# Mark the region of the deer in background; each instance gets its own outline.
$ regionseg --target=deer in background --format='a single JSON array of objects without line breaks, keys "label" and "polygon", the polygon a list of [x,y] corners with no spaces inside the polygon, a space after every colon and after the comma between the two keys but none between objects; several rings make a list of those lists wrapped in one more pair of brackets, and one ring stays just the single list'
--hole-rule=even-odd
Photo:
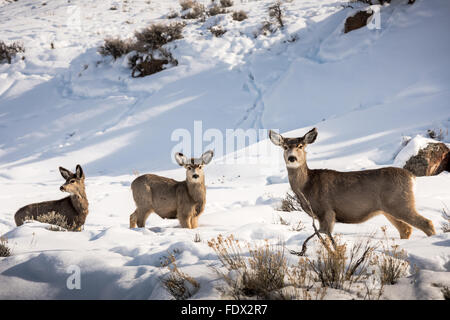
[{"label": "deer in background", "polygon": [[17,226],[21,225],[27,220],[35,220],[40,216],[46,215],[52,212],[59,214],[67,219],[67,224],[74,230],[81,230],[81,228],[84,224],[89,211],[88,210],[88,202],[85,191],[85,177],[82,169],[80,165],[77,165],[75,174],[68,170],[62,167],[58,167],[62,176],[66,181],[60,188],[61,191],[70,193],[70,196],[58,200],[35,203],[25,206],[18,210],[15,215],[15,221]]},{"label": "deer in background", "polygon": [[203,211],[206,203],[206,196],[205,179],[203,170],[203,166],[209,164],[214,154],[212,150],[206,152],[199,158],[194,158],[188,159],[181,153],[176,153],[175,158],[178,164],[186,169],[186,181],[177,181],[172,179],[151,174],[147,174],[140,176],[133,181],[131,185],[134,200],[136,205],[136,209],[130,216],[130,228],[144,227],[147,219],[152,212],[154,212],[163,218],[167,218],[171,219],[178,218],[182,228],[197,228],[198,224],[198,218]]},{"label": "deer in background", "polygon": [[269,139],[276,145],[284,148],[284,159],[286,164],[290,186],[299,199],[306,198],[310,204],[313,213],[308,212],[302,202],[303,209],[317,218],[320,224],[320,232],[331,234],[333,230],[335,222],[356,224],[361,223],[379,214],[383,214],[397,229],[402,239],[407,239],[411,236],[413,226],[423,231],[428,237],[435,234],[433,223],[419,214],[415,208],[415,202],[413,189],[415,176],[404,169],[392,167],[370,170],[343,172],[325,169],[312,170],[307,167],[305,146],[314,142],[318,134],[317,129],[313,128],[302,137],[294,138],[286,138],[271,130],[269,132]]}]

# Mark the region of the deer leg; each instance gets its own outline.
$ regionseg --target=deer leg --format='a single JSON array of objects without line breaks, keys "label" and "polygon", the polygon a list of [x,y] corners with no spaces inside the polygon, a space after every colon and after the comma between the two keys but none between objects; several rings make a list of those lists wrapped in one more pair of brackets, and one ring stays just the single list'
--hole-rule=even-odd
[{"label": "deer leg", "polygon": [[146,211],[139,211],[137,215],[137,226],[138,228],[142,228],[145,227],[145,223],[147,219],[152,212],[152,210],[148,210]]},{"label": "deer leg", "polygon": [[198,227],[198,216],[192,216],[191,219],[191,226],[193,229]]},{"label": "deer leg", "polygon": [[181,216],[177,219],[179,219],[181,227],[183,228],[187,228],[192,229],[191,221],[191,217]]},{"label": "deer leg", "polygon": [[404,213],[400,216],[398,218],[407,223],[421,230],[428,236],[435,235],[436,233],[434,226],[431,220],[427,219],[422,216],[414,209],[410,209]]},{"label": "deer leg", "polygon": [[384,215],[389,221],[398,231],[401,239],[409,239],[410,236],[412,232],[412,227],[408,224],[400,220],[396,219],[390,215],[386,213],[384,213]]},{"label": "deer leg", "polygon": [[130,216],[130,229],[132,229],[137,227],[137,210],[135,210]]},{"label": "deer leg", "polygon": [[326,213],[318,217],[319,222],[320,226],[319,228],[319,232],[329,234],[331,234],[334,228],[335,220],[335,212],[332,210],[331,210],[324,212]]}]

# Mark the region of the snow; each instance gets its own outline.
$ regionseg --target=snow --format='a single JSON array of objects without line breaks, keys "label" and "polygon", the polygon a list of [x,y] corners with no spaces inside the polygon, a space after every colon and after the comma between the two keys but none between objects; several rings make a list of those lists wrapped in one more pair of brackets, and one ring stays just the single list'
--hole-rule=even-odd
[{"label": "snow", "polygon": [[[98,54],[97,49],[108,36],[127,38],[150,23],[174,21],[166,19],[167,13],[180,8],[177,0],[129,1],[52,0],[44,6],[31,0],[0,3],[0,28],[3,42],[20,41],[25,45],[24,61],[20,54],[11,65],[0,65],[0,233],[7,241],[14,255],[0,259],[0,299],[171,299],[159,280],[169,272],[159,264],[170,252],[177,251],[177,265],[201,284],[191,299],[217,299],[221,297],[215,286],[222,285],[211,267],[219,264],[217,257],[206,241],[220,235],[234,235],[238,240],[254,243],[267,239],[272,242],[284,241],[289,249],[298,250],[312,231],[310,218],[302,212],[285,213],[275,210],[290,189],[281,150],[270,143],[266,134],[239,151],[217,148],[213,162],[206,167],[207,203],[196,230],[181,229],[177,220],[165,220],[154,214],[148,218],[146,228],[128,229],[129,216],[135,209],[129,185],[137,175],[150,172],[181,180],[186,174],[173,160],[173,151],[180,151],[172,133],[179,128],[194,133],[196,121],[201,120],[202,137],[213,128],[225,136],[226,129],[276,129],[290,137],[302,135],[314,126],[320,132],[316,142],[307,148],[309,168],[328,168],[344,171],[400,166],[430,140],[426,136],[427,129],[449,129],[450,42],[448,38],[450,3],[444,0],[418,0],[411,6],[395,1],[381,7],[381,30],[363,28],[344,35],[344,20],[358,10],[340,6],[345,2],[333,0],[285,2],[285,29],[266,36],[254,36],[264,19],[268,19],[267,8],[273,1],[236,1],[233,10],[245,10],[250,18],[241,22],[233,21],[230,14],[206,18],[205,22],[189,21],[183,32],[184,38],[169,45],[180,65],[141,79],[131,79],[126,56],[113,61]],[[407,252],[412,265],[409,276],[386,288],[383,299],[443,299],[438,286],[450,286],[450,234],[441,232],[442,208],[450,207],[449,172],[437,176],[416,178],[416,207],[423,216],[433,221],[438,234],[429,238],[415,228],[410,240],[400,240],[396,229],[381,215],[359,225],[336,224],[335,230],[350,244],[377,231],[373,241],[381,241],[380,227],[386,225],[388,235]],[[83,166],[90,211],[83,232],[52,232],[47,225],[35,222],[15,227],[14,214],[21,207],[30,203],[62,198],[58,165],[73,170],[77,162]],[[72,265],[81,269],[81,290],[68,290],[66,284]],[[213,142],[204,138],[199,145],[192,139],[193,150],[182,150],[197,157]],[[216,23],[228,30],[220,39],[213,36],[207,29]],[[290,227],[279,223],[279,216],[294,225],[301,221],[306,227],[301,231],[292,231]],[[348,299],[350,294],[332,291],[326,298]],[[405,147],[404,137],[414,137]],[[197,233],[201,242],[193,242]],[[420,269],[415,275],[414,264]]]}]

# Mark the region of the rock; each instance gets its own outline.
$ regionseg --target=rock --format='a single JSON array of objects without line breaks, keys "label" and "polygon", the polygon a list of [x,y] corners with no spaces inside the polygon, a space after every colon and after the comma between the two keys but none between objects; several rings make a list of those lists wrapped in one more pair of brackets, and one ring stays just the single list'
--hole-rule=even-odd
[{"label": "rock", "polygon": [[449,171],[450,167],[450,149],[443,143],[429,143],[426,147],[419,150],[418,154],[410,158],[405,164],[404,169],[408,170],[417,176],[427,176],[436,175],[444,171]]},{"label": "rock", "polygon": [[373,12],[359,11],[354,16],[348,17],[345,23],[345,26],[344,33],[347,33],[353,30],[354,30],[358,29],[367,25],[367,21],[369,17],[373,15]]}]

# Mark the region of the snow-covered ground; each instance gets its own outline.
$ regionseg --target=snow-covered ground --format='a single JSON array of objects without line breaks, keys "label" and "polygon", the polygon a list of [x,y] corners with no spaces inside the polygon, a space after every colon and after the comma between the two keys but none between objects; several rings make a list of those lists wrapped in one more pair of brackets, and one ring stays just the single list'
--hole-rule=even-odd
[{"label": "snow-covered ground", "polygon": [[[296,0],[284,3],[286,28],[266,36],[253,36],[268,15],[267,9],[274,1],[239,1],[230,9],[247,11],[249,18],[241,22],[233,21],[230,14],[209,17],[204,21],[189,21],[183,32],[184,38],[169,45],[179,66],[142,79],[132,79],[124,57],[114,61],[97,54],[97,48],[110,36],[131,37],[133,33],[155,22],[168,22],[166,16],[172,10],[179,11],[178,0],[137,1],[50,0],[45,5],[31,0],[20,0],[15,2],[0,1],[0,41],[21,41],[25,46],[24,61],[19,57],[10,65],[0,65],[0,233],[7,241],[14,255],[0,259],[0,298],[169,299],[160,279],[169,271],[159,265],[161,260],[175,249],[179,251],[177,265],[201,284],[193,299],[220,299],[218,277],[210,267],[218,264],[218,258],[206,242],[222,233],[250,242],[283,240],[289,249],[299,250],[304,239],[312,233],[310,218],[301,212],[284,213],[276,210],[289,188],[281,150],[264,138],[249,147],[229,154],[237,163],[222,161],[225,151],[217,147],[215,160],[206,167],[207,203],[196,230],[181,229],[177,220],[164,220],[152,213],[144,229],[128,229],[129,216],[135,208],[129,186],[137,174],[151,172],[181,180],[185,174],[172,160],[179,140],[173,141],[171,134],[179,128],[194,133],[195,121],[201,121],[202,130],[217,129],[225,135],[225,129],[277,129],[289,136],[302,135],[314,125],[319,131],[318,141],[308,147],[309,168],[329,168],[345,171],[400,165],[424,143],[427,129],[447,131],[450,125],[450,39],[446,33],[450,28],[450,3],[445,0],[417,0],[413,6],[397,0],[381,8],[381,30],[363,28],[344,35],[344,20],[362,5],[332,0]],[[382,215],[359,225],[336,224],[335,231],[351,244],[387,224],[387,232],[407,251],[414,275],[385,288],[384,299],[442,299],[441,286],[450,286],[450,234],[441,232],[442,208],[450,206],[450,174],[445,172],[437,176],[417,178],[416,200],[418,212],[433,221],[438,234],[429,238],[415,228],[410,240],[400,240],[396,230]],[[14,213],[28,203],[61,198],[59,165],[73,170],[78,162],[84,167],[90,212],[83,232],[52,232],[41,223],[31,223],[15,228]],[[68,290],[66,284],[74,264],[81,270],[81,290]],[[307,227],[299,233],[279,223],[279,215],[294,225],[301,220]],[[228,30],[220,39],[212,36],[208,28],[216,23]],[[204,141],[195,156],[210,145],[211,141]],[[404,148],[407,137],[414,139]],[[201,242],[193,242],[197,233]],[[379,231],[374,241],[382,238]]]}]

